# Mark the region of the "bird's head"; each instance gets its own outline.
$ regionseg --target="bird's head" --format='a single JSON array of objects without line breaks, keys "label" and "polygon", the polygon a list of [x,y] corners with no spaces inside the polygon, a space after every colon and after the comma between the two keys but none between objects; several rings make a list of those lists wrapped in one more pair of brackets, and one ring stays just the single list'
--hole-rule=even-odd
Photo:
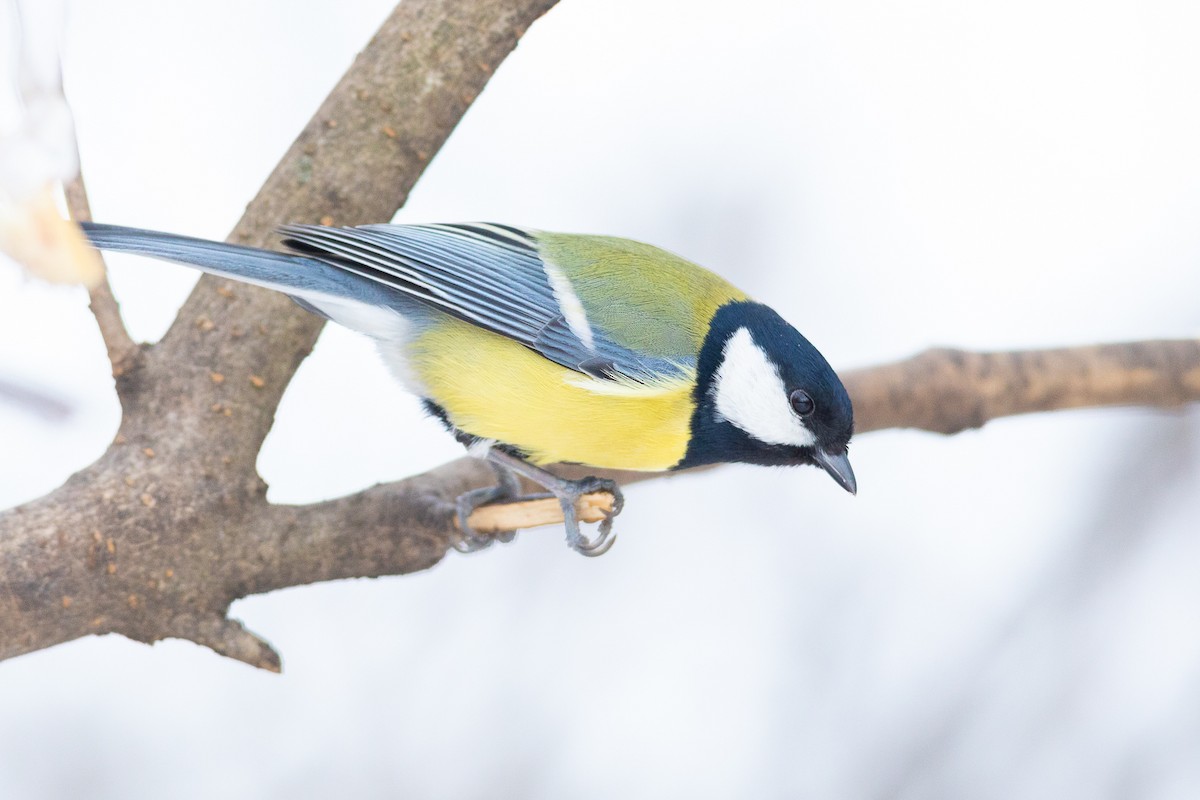
[{"label": "bird's head", "polygon": [[740,301],[724,305],[714,315],[698,358],[695,400],[688,451],[679,468],[722,462],[742,462],[766,465],[810,464],[820,466],[845,490],[856,493],[856,481],[847,456],[847,447],[853,431],[853,409],[844,385],[818,350],[773,310],[760,303]]}]

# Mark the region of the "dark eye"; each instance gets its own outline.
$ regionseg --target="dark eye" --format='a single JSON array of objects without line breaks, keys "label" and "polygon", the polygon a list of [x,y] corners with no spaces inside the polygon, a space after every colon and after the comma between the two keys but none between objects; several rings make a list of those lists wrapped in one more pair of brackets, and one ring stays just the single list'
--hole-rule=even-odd
[{"label": "dark eye", "polygon": [[808,393],[800,389],[796,389],[791,392],[789,398],[791,406],[796,414],[802,417],[806,417],[812,414],[815,410],[815,403]]}]

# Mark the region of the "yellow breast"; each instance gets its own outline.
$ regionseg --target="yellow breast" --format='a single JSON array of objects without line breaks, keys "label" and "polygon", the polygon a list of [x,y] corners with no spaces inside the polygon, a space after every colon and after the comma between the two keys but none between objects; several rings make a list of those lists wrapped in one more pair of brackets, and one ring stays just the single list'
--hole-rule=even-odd
[{"label": "yellow breast", "polygon": [[464,432],[515,446],[526,452],[533,463],[576,462],[596,467],[648,471],[666,470],[683,458],[688,444],[694,381],[681,379],[650,387],[615,385],[557,365],[514,341],[454,319],[446,319],[417,337],[409,348],[412,369],[432,399],[446,411],[451,423]]}]

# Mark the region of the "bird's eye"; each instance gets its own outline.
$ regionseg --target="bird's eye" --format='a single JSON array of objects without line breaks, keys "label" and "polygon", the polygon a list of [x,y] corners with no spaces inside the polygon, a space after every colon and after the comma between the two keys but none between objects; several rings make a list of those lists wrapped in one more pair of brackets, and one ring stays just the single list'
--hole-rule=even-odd
[{"label": "bird's eye", "polygon": [[802,417],[806,417],[812,414],[815,410],[815,403],[809,394],[801,389],[796,389],[791,392],[789,398],[791,406],[795,413]]}]

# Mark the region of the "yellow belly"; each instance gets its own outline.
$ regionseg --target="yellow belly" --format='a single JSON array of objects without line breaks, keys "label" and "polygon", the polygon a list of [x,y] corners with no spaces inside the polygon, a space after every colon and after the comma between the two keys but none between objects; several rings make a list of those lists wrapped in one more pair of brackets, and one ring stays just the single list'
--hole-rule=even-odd
[{"label": "yellow belly", "polygon": [[596,467],[648,471],[666,470],[682,459],[686,451],[693,405],[691,380],[646,390],[606,389],[608,385],[556,364],[513,341],[463,322],[447,318],[416,338],[409,348],[412,369],[432,399],[444,408],[452,424],[464,432],[516,446],[527,453],[533,463],[576,462]]}]

